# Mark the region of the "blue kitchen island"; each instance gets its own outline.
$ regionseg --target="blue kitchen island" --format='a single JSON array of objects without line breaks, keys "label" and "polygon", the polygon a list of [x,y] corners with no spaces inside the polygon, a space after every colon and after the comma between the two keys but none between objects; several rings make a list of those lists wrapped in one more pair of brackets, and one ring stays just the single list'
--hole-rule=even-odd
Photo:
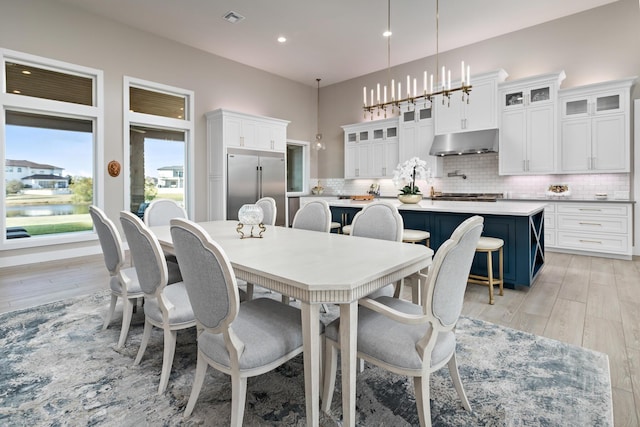
[{"label": "blue kitchen island", "polygon": [[[484,226],[483,235],[500,238],[504,241],[504,285],[512,289],[518,286],[532,286],[545,261],[544,242],[544,213],[545,203],[524,203],[457,201],[442,201],[425,199],[417,204],[402,204],[395,199],[383,199],[396,205],[404,221],[404,228],[429,231],[431,235],[430,247],[436,251],[443,242],[447,240],[458,225],[471,216],[480,215],[484,217]],[[335,200],[329,202],[332,213],[332,220],[345,225],[350,224],[355,214],[370,201]],[[472,274],[486,274],[486,255],[476,254],[472,267]],[[498,263],[496,257],[494,264],[496,276]]]}]

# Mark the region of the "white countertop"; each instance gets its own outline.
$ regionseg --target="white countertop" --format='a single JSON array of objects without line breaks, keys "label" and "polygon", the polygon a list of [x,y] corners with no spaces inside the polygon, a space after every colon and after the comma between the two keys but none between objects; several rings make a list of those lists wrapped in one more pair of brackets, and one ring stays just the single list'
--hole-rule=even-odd
[{"label": "white countertop", "polygon": [[[538,212],[544,209],[547,204],[543,202],[531,202],[513,203],[491,202],[459,201],[437,201],[426,199],[417,204],[402,204],[397,199],[389,198],[384,198],[383,201],[393,204],[400,210],[404,210],[434,212],[441,212],[494,215],[519,216],[529,216]],[[340,200],[329,200],[328,205],[338,207],[348,207],[361,208],[372,202],[370,201],[356,201],[348,199]]]}]

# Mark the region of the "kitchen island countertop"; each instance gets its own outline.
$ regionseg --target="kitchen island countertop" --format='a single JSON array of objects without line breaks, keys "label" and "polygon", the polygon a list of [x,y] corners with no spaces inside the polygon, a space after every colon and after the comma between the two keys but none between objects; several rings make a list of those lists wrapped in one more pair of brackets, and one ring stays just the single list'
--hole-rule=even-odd
[{"label": "kitchen island countertop", "polygon": [[[375,200],[381,200],[391,203],[401,211],[443,212],[472,214],[489,215],[529,216],[542,210],[547,206],[545,202],[508,203],[490,202],[460,201],[444,201],[425,199],[416,204],[402,204],[397,199],[391,198],[381,198]],[[329,206],[361,208],[366,205],[372,203],[372,201],[358,201],[346,199],[328,201]]]}]

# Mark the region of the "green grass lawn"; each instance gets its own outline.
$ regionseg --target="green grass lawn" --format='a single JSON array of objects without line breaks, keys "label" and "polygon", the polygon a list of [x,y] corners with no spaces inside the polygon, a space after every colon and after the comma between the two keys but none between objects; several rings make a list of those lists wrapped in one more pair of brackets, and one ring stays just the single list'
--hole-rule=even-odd
[{"label": "green grass lawn", "polygon": [[93,229],[93,224],[89,214],[80,214],[76,215],[61,215],[37,217],[12,217],[6,219],[6,227],[12,227],[17,226],[25,228],[29,234],[33,236],[38,235],[64,233],[80,231],[89,231]]}]

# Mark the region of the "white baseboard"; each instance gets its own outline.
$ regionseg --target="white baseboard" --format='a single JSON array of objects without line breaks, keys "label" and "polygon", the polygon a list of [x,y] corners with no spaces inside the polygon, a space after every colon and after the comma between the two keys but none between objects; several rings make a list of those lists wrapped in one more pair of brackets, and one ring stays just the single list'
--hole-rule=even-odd
[{"label": "white baseboard", "polygon": [[2,256],[0,259],[0,268],[11,267],[15,266],[32,264],[36,263],[66,259],[98,254],[102,253],[101,247],[98,244],[93,246],[62,250],[57,250],[39,253],[35,253],[12,256]]}]

